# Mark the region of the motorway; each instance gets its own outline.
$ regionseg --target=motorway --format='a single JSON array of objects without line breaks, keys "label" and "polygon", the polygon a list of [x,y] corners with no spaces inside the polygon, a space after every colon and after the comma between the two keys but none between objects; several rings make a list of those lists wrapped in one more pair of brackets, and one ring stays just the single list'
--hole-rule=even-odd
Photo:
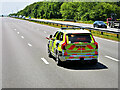
[{"label": "motorway", "polygon": [[47,54],[47,43],[46,36],[50,36],[49,35],[54,33],[58,28],[50,27],[52,26],[43,25],[23,20],[22,20],[11,18],[6,17],[6,18],[0,18],[1,19],[2,19],[2,88],[118,88],[118,61],[119,63],[118,56],[118,42],[97,37],[95,37],[95,38],[99,44],[99,63],[96,65],[92,66],[76,64],[71,65],[73,64],[68,63],[68,65],[64,66],[58,66],[53,58],[49,58]]},{"label": "motorway", "polygon": [[0,90],[2,87],[2,19],[0,17]]}]

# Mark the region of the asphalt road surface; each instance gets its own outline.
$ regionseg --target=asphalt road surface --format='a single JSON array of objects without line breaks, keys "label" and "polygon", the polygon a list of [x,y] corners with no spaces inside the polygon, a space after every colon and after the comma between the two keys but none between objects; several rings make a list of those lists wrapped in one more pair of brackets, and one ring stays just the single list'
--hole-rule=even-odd
[{"label": "asphalt road surface", "polygon": [[118,56],[118,42],[101,38],[95,37],[99,44],[99,63],[96,65],[92,66],[68,63],[68,65],[62,66],[58,66],[53,58],[49,58],[47,54],[47,43],[46,36],[50,36],[49,35],[54,33],[58,28],[56,28],[31,22],[23,20],[16,19],[10,18],[2,18],[2,88],[118,88],[118,61],[119,63]]},{"label": "asphalt road surface", "polygon": [[0,17],[0,90],[2,87],[2,19]]}]

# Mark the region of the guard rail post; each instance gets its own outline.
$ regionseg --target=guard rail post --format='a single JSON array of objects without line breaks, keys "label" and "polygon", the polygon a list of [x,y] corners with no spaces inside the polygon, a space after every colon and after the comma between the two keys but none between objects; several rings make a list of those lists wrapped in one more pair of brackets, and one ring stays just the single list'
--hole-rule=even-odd
[{"label": "guard rail post", "polygon": [[119,34],[117,34],[117,38],[119,38]]},{"label": "guard rail post", "polygon": [[101,32],[101,35],[103,35],[103,32]]},{"label": "guard rail post", "polygon": [[90,32],[92,31],[90,30],[89,30]]}]

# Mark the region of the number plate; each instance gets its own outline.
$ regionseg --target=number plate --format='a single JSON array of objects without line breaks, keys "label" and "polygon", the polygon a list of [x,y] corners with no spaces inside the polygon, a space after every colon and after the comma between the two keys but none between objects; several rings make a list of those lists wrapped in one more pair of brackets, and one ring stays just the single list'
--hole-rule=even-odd
[{"label": "number plate", "polygon": [[85,46],[76,46],[76,48],[85,48]]}]

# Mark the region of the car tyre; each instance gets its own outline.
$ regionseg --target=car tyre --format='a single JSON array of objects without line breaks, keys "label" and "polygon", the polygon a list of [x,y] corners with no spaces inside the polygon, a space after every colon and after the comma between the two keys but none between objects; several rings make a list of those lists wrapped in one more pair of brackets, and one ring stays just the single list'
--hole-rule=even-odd
[{"label": "car tyre", "polygon": [[60,65],[58,66],[62,65],[62,61],[60,61],[59,56],[60,55],[56,54],[56,61],[57,65]]},{"label": "car tyre", "polygon": [[52,55],[48,47],[48,55],[51,59],[52,57]]},{"label": "car tyre", "polygon": [[97,61],[99,60],[95,59],[91,61],[91,65],[95,65],[99,62]]},{"label": "car tyre", "polygon": [[98,28],[99,28],[98,24],[97,27]]}]

